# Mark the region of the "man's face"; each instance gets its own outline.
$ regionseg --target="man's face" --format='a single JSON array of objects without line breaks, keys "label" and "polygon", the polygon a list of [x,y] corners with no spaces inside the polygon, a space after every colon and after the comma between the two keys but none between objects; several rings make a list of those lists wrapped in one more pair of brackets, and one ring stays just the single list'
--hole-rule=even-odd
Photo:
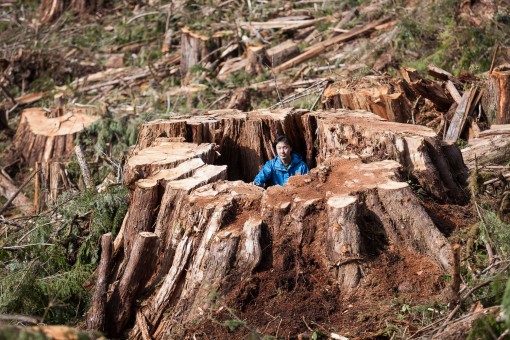
[{"label": "man's face", "polygon": [[290,163],[292,159],[291,154],[292,149],[290,145],[282,141],[276,145],[276,149],[278,157],[279,157],[282,162],[282,163],[286,165]]}]

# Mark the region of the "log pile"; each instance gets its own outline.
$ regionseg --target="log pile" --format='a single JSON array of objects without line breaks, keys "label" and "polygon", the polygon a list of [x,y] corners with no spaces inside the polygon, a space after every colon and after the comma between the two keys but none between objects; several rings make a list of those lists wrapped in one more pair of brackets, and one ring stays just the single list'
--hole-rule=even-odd
[{"label": "log pile", "polygon": [[[428,128],[388,122],[369,112],[345,110],[310,112],[302,110],[282,109],[274,111],[263,110],[246,113],[234,110],[212,111],[203,116],[183,116],[146,123],[140,128],[139,142],[128,162],[125,179],[132,192],[129,210],[114,247],[115,257],[108,267],[114,269],[107,278],[110,285],[106,303],[99,293],[88,316],[112,336],[119,336],[129,329],[128,337],[160,339],[179,336],[178,329],[198,319],[213,308],[210,292],[235,299],[237,293],[229,288],[231,283],[242,284],[254,278],[262,285],[282,285],[291,295],[297,277],[308,270],[306,264],[313,263],[344,292],[351,292],[371,271],[377,260],[388,248],[404,249],[443,272],[452,270],[452,252],[447,240],[435,226],[406,181],[409,172],[421,183],[431,183],[423,188],[432,195],[454,201],[463,201],[461,180],[466,176],[460,153],[443,146],[438,136]],[[277,134],[287,134],[299,152],[305,155],[309,166],[317,166],[309,175],[292,177],[287,185],[264,190],[249,183],[263,162],[273,157],[271,142]],[[134,301],[144,296],[142,304],[135,306]],[[263,274],[269,270],[276,273],[269,278]],[[204,153],[219,156],[205,158]],[[97,289],[104,290],[102,280]]]}]

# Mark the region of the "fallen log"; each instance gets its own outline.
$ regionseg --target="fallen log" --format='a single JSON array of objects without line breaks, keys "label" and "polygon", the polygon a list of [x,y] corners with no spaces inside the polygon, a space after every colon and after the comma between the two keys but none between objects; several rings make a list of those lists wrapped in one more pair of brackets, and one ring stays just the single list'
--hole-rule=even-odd
[{"label": "fallen log", "polygon": [[457,108],[451,121],[446,134],[445,139],[446,142],[455,143],[460,136],[464,127],[467,118],[470,112],[473,108],[473,102],[477,92],[476,88],[471,88],[465,91]]},{"label": "fallen log", "polygon": [[475,165],[507,164],[510,159],[510,134],[503,134],[491,135],[491,130],[485,130],[486,136],[481,136],[477,138],[470,139],[467,147],[461,150],[464,161],[466,165],[469,169],[474,169]]},{"label": "fallen log", "polygon": [[58,160],[71,157],[74,153],[74,141],[78,133],[101,118],[98,116],[93,116],[86,114],[84,110],[76,108],[62,116],[54,118],[47,118],[45,110],[38,108],[31,108],[23,111],[21,117],[13,142],[15,153],[23,158],[25,164],[32,166],[37,162],[47,162],[51,160]]},{"label": "fallen log", "polygon": [[369,33],[375,30],[377,26],[386,22],[392,18],[387,17],[368,24],[359,28],[355,28],[347,32],[318,43],[312,46],[303,53],[289,60],[278,66],[272,70],[276,73],[279,73],[290,68],[291,68],[316,56],[323,52],[323,51],[329,47],[342,42],[350,40],[358,36]]},{"label": "fallen log", "polygon": [[269,66],[274,67],[281,65],[284,62],[294,57],[299,54],[299,49],[296,43],[291,40],[287,40],[267,50],[267,57],[269,61]]}]

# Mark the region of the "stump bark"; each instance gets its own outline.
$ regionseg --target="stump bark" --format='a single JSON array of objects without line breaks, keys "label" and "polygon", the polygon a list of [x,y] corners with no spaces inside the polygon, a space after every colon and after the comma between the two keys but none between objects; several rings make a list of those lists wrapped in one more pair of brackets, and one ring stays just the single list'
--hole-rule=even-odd
[{"label": "stump bark", "polygon": [[87,329],[94,330],[105,331],[105,325],[106,317],[105,313],[107,298],[108,278],[111,265],[113,247],[112,236],[110,232],[101,236],[101,257],[97,272],[97,279],[92,300],[92,306],[89,311],[87,317]]},{"label": "stump bark", "polygon": [[28,166],[32,166],[37,162],[47,162],[51,160],[58,160],[68,158],[74,155],[74,141],[77,134],[97,121],[101,117],[88,115],[82,110],[76,109],[62,116],[54,118],[47,118],[45,110],[38,108],[31,108],[23,111],[13,143],[15,152],[21,156]]}]

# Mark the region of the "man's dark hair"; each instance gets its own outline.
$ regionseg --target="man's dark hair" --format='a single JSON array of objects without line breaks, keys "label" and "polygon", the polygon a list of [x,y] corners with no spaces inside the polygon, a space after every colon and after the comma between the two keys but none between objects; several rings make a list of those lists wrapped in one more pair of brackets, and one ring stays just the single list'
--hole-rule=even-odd
[{"label": "man's dark hair", "polygon": [[276,147],[279,142],[283,142],[287,144],[292,147],[290,141],[287,136],[283,135],[278,135],[275,140],[273,144],[274,149],[276,152]]}]

